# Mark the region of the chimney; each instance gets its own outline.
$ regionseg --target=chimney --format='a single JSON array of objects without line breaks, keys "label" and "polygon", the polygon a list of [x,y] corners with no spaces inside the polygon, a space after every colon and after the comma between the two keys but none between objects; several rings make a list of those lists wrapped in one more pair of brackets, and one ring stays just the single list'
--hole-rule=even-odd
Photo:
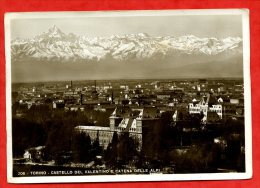
[{"label": "chimney", "polygon": [[112,97],[112,103],[114,103],[114,96],[113,91],[112,89],[112,94],[111,99]]},{"label": "chimney", "polygon": [[83,103],[83,94],[81,92],[80,99],[80,105],[84,104]]}]

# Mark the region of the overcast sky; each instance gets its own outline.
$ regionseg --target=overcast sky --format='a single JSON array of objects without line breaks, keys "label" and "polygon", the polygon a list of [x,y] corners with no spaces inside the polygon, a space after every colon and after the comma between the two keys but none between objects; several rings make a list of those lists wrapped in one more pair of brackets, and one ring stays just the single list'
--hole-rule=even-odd
[{"label": "overcast sky", "polygon": [[240,15],[188,15],[182,16],[176,15],[174,16],[155,16],[121,17],[97,17],[65,18],[55,18],[13,19],[11,22],[11,38],[30,38],[45,32],[54,25],[61,29],[65,34],[72,33],[91,37],[98,36],[105,36],[131,34],[144,32],[152,36],[181,36],[191,34],[200,37],[212,37],[223,38],[231,36],[232,37],[242,37],[242,20]]}]

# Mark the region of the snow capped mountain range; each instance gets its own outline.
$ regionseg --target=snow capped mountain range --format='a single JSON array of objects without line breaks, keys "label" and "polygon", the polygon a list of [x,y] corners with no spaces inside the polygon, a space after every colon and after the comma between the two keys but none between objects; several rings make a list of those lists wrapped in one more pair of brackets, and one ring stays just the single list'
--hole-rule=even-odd
[{"label": "snow capped mountain range", "polygon": [[145,33],[129,34],[121,36],[115,35],[108,37],[96,37],[78,36],[72,33],[66,34],[54,25],[48,31],[29,39],[16,39],[11,41],[11,50],[12,60],[16,61],[37,60],[41,61],[76,62],[105,61],[118,61],[151,59],[155,60],[185,55],[190,56],[214,56],[224,54],[242,54],[242,39],[239,37],[230,37],[222,39],[213,38],[201,38],[191,35],[178,37],[168,36],[163,36],[154,37]]}]

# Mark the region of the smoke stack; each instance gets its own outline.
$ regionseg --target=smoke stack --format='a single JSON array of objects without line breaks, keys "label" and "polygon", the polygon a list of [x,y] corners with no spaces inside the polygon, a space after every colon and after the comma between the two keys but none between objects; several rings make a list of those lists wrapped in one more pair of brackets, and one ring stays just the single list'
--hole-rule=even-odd
[{"label": "smoke stack", "polygon": [[114,96],[113,91],[112,89],[112,94],[111,99],[112,97],[112,103],[114,103]]},{"label": "smoke stack", "polygon": [[80,105],[84,104],[83,103],[83,94],[81,94],[80,97]]}]

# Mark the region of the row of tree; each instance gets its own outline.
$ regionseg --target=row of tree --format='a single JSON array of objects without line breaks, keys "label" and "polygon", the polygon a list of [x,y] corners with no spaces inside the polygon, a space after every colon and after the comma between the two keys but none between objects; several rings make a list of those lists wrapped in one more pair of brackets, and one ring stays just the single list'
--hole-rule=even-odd
[{"label": "row of tree", "polygon": [[84,113],[84,112],[67,111],[59,110],[52,110],[46,105],[40,105],[38,106],[33,106],[29,109],[24,109],[22,117],[13,116],[12,121],[12,131],[13,147],[13,151],[14,157],[22,157],[25,150],[29,148],[44,145],[52,153],[59,153],[60,151],[67,150],[71,144],[73,133],[74,127],[81,124],[88,125],[93,125]]},{"label": "row of tree", "polygon": [[117,132],[114,132],[111,143],[110,142],[104,154],[104,158],[107,165],[108,166],[113,168],[114,167],[119,167],[122,165],[133,165],[138,162],[140,156],[140,152],[138,151],[139,145],[138,141],[134,138],[130,136],[127,132],[120,135],[117,134]]}]

